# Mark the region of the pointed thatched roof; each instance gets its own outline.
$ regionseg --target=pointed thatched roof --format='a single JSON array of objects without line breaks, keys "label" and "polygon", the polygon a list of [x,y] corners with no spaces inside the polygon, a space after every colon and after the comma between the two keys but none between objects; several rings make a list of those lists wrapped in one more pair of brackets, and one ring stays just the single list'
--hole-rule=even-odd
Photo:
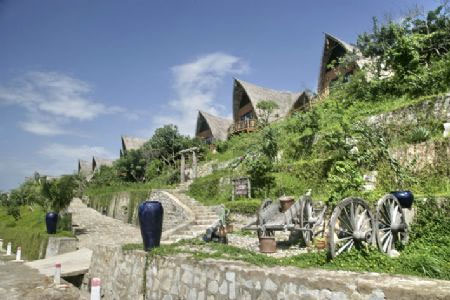
[{"label": "pointed thatched roof", "polygon": [[79,159],[78,162],[78,174],[82,175],[83,176],[87,176],[91,174],[93,170],[92,166],[92,162],[91,162],[84,160]]},{"label": "pointed thatched roof", "polygon": [[94,172],[100,169],[101,166],[112,166],[114,161],[115,160],[109,159],[107,159],[94,156],[92,160],[92,171]]},{"label": "pointed thatched roof", "polygon": [[196,132],[196,137],[200,133],[201,127],[202,122],[205,121],[211,131],[213,139],[223,141],[227,139],[227,135],[228,129],[234,121],[224,118],[215,116],[203,111],[199,111],[197,119]]},{"label": "pointed thatched roof", "polygon": [[336,59],[336,55],[338,56],[352,53],[356,55],[356,59],[355,64],[357,68],[361,68],[368,63],[370,63],[368,59],[363,57],[360,51],[357,47],[346,42],[328,33],[324,33],[324,43],[320,68],[318,86],[318,94],[321,94],[326,87],[325,79],[325,75],[327,72],[327,66],[332,60]]},{"label": "pointed thatched roof", "polygon": [[290,109],[289,113],[300,110],[305,110],[309,109],[309,108],[312,103],[314,99],[314,95],[311,91],[307,90],[306,90],[302,92],[297,99],[293,104]]},{"label": "pointed thatched roof", "polygon": [[279,91],[266,88],[255,85],[241,80],[235,79],[233,93],[233,117],[235,121],[237,121],[240,104],[244,94],[247,95],[252,105],[257,118],[260,118],[260,113],[256,108],[256,106],[259,102],[267,100],[273,101],[277,103],[280,109],[275,110],[272,118],[270,121],[286,116],[290,111],[294,103],[295,103],[302,93],[298,92]]},{"label": "pointed thatched roof", "polygon": [[147,139],[137,137],[129,136],[121,136],[121,140],[122,144],[121,154],[125,154],[128,151],[132,150],[136,150],[142,147],[147,141]]}]

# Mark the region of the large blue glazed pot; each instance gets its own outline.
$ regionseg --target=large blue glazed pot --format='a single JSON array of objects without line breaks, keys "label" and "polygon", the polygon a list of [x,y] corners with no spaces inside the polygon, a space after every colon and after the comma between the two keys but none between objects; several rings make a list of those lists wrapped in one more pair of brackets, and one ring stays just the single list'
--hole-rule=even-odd
[{"label": "large blue glazed pot", "polygon": [[56,233],[58,217],[58,214],[54,212],[50,212],[46,214],[46,219],[45,217],[46,223],[47,233],[50,234],[54,234]]},{"label": "large blue glazed pot", "polygon": [[140,227],[145,251],[147,251],[155,247],[159,247],[162,232],[163,214],[163,207],[159,201],[146,201],[141,203],[138,209],[138,214]]},{"label": "large blue glazed pot", "polygon": [[402,208],[411,208],[413,203],[414,199],[413,193],[410,191],[392,191],[391,194],[395,196],[398,200],[399,201]]}]

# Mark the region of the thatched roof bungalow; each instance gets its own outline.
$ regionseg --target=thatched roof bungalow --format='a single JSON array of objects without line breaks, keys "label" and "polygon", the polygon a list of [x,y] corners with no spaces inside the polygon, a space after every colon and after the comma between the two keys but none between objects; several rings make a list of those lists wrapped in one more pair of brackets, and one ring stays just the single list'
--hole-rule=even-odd
[{"label": "thatched roof bungalow", "polygon": [[205,112],[199,110],[197,120],[196,130],[195,137],[205,140],[209,145],[215,141],[223,141],[227,139],[228,129],[234,121],[227,119],[215,116]]},{"label": "thatched roof bungalow", "polygon": [[92,162],[91,162],[84,160],[79,159],[78,162],[78,174],[86,178],[90,176],[92,174],[93,170],[92,166]]},{"label": "thatched roof bungalow", "polygon": [[115,160],[109,159],[107,159],[94,156],[92,160],[92,172],[94,172],[98,171],[101,167],[102,166],[112,166],[114,161]]},{"label": "thatched roof bungalow", "polygon": [[122,147],[120,151],[120,155],[121,157],[126,154],[127,151],[140,149],[148,140],[143,138],[136,137],[130,136],[121,136],[121,141]]},{"label": "thatched roof bungalow", "polygon": [[[330,85],[337,80],[339,75],[349,76],[356,70],[362,67],[370,61],[363,57],[359,49],[352,45],[343,41],[340,39],[330,34],[325,33],[323,50],[319,75],[318,88],[317,90],[320,97],[328,95]],[[342,58],[348,54],[355,54],[355,61],[349,65],[343,66],[338,64],[334,67],[329,66],[333,61],[337,63]]]},{"label": "thatched roof bungalow", "polygon": [[297,92],[279,91],[258,86],[235,78],[233,90],[233,115],[234,123],[230,129],[230,133],[242,131],[250,131],[257,125],[254,121],[262,117],[261,112],[256,108],[258,103],[269,100],[275,102],[279,108],[275,110],[269,120],[271,122],[286,116],[295,109],[299,109],[312,100],[312,94],[309,92]]}]

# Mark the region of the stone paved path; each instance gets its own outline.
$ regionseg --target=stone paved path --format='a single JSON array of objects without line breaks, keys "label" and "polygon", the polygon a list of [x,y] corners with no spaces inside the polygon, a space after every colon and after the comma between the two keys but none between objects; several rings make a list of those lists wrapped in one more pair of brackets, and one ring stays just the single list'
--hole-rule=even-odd
[{"label": "stone paved path", "polygon": [[86,295],[81,294],[80,290],[69,284],[64,284],[57,286],[53,283],[52,278],[41,275],[38,271],[27,266],[22,263],[16,263],[11,261],[12,257],[7,257],[0,253],[0,299],[11,300],[19,299],[32,300],[44,300],[61,299],[70,300],[87,299]]},{"label": "stone paved path", "polygon": [[69,210],[72,214],[72,220],[73,224],[78,225],[77,233],[77,237],[79,240],[79,248],[88,248],[92,250],[94,249],[96,245],[121,245],[129,243],[142,243],[142,240],[139,228],[135,226],[125,223],[119,220],[108,217],[101,214],[95,210],[86,206],[78,197],[72,200]]}]

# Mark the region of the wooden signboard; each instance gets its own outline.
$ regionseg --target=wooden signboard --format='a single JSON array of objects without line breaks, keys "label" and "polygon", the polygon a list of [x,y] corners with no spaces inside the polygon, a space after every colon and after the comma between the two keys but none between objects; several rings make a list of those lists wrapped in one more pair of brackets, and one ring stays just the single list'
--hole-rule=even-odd
[{"label": "wooden signboard", "polygon": [[238,178],[232,179],[233,187],[232,199],[234,202],[235,196],[247,196],[249,199],[251,196],[251,190],[250,179],[247,177],[242,177]]}]

